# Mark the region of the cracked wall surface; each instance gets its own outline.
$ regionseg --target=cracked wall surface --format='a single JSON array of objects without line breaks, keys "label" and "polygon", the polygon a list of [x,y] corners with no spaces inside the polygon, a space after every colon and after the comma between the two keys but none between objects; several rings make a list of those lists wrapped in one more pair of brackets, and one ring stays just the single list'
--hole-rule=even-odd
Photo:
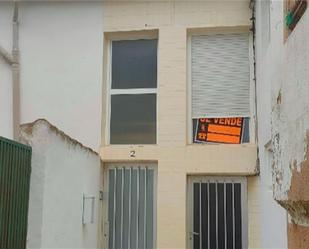
[{"label": "cracked wall surface", "polygon": [[[270,19],[268,25],[270,36],[266,43],[263,39],[267,27],[263,27],[264,33],[257,33],[257,68],[263,68],[257,71],[258,85],[262,80],[271,86],[259,89],[257,102],[260,102],[260,114],[266,110],[270,111],[270,126],[271,150],[273,154],[272,167],[272,178],[274,199],[284,206],[295,219],[299,221],[298,216],[307,216],[307,200],[309,200],[309,187],[305,185],[309,179],[308,159],[309,135],[309,100],[308,96],[309,90],[309,52],[307,48],[309,41],[309,14],[308,10],[300,20],[296,27],[286,40],[283,38],[284,21],[283,14],[284,3],[280,1],[271,2],[270,9]],[[262,96],[266,91],[270,91],[270,99],[268,103],[264,102]],[[263,13],[258,13],[257,20],[261,19]],[[260,131],[259,137],[263,137],[263,131]],[[263,109],[263,105],[271,107]]]},{"label": "cracked wall surface", "polygon": [[[288,219],[282,215],[280,219],[285,219],[288,223],[281,235],[281,240],[284,240],[283,233],[287,238],[289,248],[309,248],[309,234],[308,230],[309,224],[309,164],[308,160],[309,150],[309,100],[308,96],[309,90],[309,52],[308,48],[309,40],[309,11],[307,10],[286,40],[284,36],[284,1],[270,1],[269,6],[263,9],[263,5],[269,1],[257,1],[256,21],[257,25],[256,41],[257,89],[259,140],[259,155],[261,162],[261,178],[265,177],[269,172],[273,199],[283,207],[288,213]],[[270,153],[271,160],[269,169],[267,169],[265,157]],[[270,140],[271,146],[267,146]]]},{"label": "cracked wall surface", "polygon": [[[281,40],[281,48],[278,52],[280,57],[280,62],[272,64],[271,82],[272,86],[271,93],[271,130],[273,154],[273,172],[274,198],[287,208],[290,213],[297,216],[299,215],[303,216],[304,211],[297,211],[301,206],[306,209],[305,204],[300,201],[307,201],[309,196],[308,188],[305,183],[309,180],[308,159],[309,115],[309,100],[308,96],[309,88],[309,73],[308,69],[309,63],[309,52],[306,45],[309,44],[309,13],[307,11],[295,28],[286,41]],[[277,56],[269,52],[269,56]],[[294,212],[292,206],[296,210]]]}]

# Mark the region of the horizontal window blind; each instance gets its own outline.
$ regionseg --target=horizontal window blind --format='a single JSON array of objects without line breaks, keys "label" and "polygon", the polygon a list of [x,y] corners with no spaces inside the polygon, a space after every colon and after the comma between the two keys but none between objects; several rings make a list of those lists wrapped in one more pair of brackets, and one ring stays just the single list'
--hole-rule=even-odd
[{"label": "horizontal window blind", "polygon": [[250,116],[250,91],[249,68],[249,34],[245,33],[237,34],[222,34],[200,35],[192,36],[191,53],[192,62],[191,66],[192,88],[192,118],[199,118],[206,117],[210,118],[225,117],[246,117]]}]

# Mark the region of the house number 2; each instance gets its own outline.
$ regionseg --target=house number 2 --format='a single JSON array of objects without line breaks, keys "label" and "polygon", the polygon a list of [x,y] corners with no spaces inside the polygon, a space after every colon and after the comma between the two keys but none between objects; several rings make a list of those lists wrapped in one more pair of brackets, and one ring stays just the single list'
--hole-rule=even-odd
[{"label": "house number 2", "polygon": [[130,153],[130,157],[136,157],[136,151],[135,150],[131,150]]}]

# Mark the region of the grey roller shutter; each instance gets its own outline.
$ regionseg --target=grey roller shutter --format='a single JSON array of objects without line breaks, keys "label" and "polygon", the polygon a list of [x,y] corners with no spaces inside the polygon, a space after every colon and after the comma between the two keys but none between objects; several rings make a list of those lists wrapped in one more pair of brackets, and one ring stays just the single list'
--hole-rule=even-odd
[{"label": "grey roller shutter", "polygon": [[249,33],[239,33],[237,34],[222,34],[200,35],[192,36],[192,45],[191,49],[192,66],[191,70],[192,78],[192,117],[195,118],[209,117],[207,118],[228,117],[246,117],[250,116],[250,95],[249,62]]}]

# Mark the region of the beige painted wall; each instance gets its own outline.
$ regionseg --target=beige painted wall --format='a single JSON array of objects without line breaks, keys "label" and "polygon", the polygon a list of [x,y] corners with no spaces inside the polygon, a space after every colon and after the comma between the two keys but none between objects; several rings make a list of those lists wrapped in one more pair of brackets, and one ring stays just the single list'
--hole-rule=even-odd
[{"label": "beige painted wall", "polygon": [[[130,37],[138,35],[155,35],[158,39],[158,88],[157,99],[158,103],[157,126],[158,145],[131,146],[121,145],[108,145],[107,130],[108,125],[106,121],[108,106],[103,102],[102,143],[100,151],[101,158],[104,162],[127,161],[158,162],[157,205],[157,248],[186,248],[186,200],[187,176],[191,174],[208,175],[256,175],[256,148],[255,144],[235,145],[193,145],[189,143],[188,132],[188,120],[190,119],[188,109],[188,81],[187,44],[189,31],[200,30],[206,32],[211,29],[236,30],[248,29],[251,15],[248,1],[165,1],[161,2],[143,1],[109,1],[104,3],[104,30],[105,34],[104,83],[103,90],[107,89],[108,75],[108,42],[111,37]],[[249,248],[259,248],[259,217],[258,184],[256,177],[250,177],[248,180]],[[102,99],[109,99],[104,90]],[[130,157],[131,151],[135,151],[135,158]],[[142,31],[134,33],[128,31]]]}]

